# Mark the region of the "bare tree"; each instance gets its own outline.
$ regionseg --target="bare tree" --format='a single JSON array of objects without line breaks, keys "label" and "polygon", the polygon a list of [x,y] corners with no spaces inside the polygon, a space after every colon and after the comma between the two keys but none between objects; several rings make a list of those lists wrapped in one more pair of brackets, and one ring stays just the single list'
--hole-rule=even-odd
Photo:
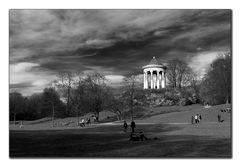
[{"label": "bare tree", "polygon": [[193,88],[194,91],[197,96],[199,97],[199,93],[200,87],[199,87],[201,83],[201,78],[199,74],[194,72],[191,70],[189,70],[187,76],[186,75],[187,79],[186,77],[187,82],[186,84],[190,86],[192,88]]},{"label": "bare tree", "polygon": [[170,85],[171,86],[174,88],[179,88],[179,90],[183,86],[188,83],[188,76],[190,68],[188,67],[186,63],[180,60],[176,59],[169,61],[167,69],[168,69],[167,73],[167,77]]},{"label": "bare tree", "polygon": [[135,98],[136,94],[136,91],[138,87],[140,84],[138,80],[138,76],[133,74],[132,74],[128,75],[128,76],[124,78],[124,87],[125,91],[124,96],[125,97],[127,101],[126,103],[128,106],[131,113],[131,118],[133,121],[133,114],[134,106],[136,103],[137,102]]},{"label": "bare tree", "polygon": [[185,82],[185,85],[188,80],[188,76],[187,78],[188,73],[190,70],[185,62],[179,61],[177,68],[177,78],[178,88],[181,89]]},{"label": "bare tree", "polygon": [[10,102],[10,115],[13,115],[14,122],[14,126],[16,125],[16,121],[17,115],[18,114],[24,111],[25,109],[25,105],[24,98],[21,94],[17,92],[12,92],[14,93],[10,93],[9,104]]},{"label": "bare tree", "polygon": [[123,97],[121,96],[123,95],[115,96],[112,94],[113,95],[109,95],[108,98],[106,108],[108,110],[111,112],[115,113],[117,116],[118,120],[122,120],[123,118],[124,113],[126,110],[125,105],[126,107],[125,102],[125,101]]},{"label": "bare tree", "polygon": [[48,116],[51,115],[52,117],[52,127],[54,127],[54,123],[55,113],[56,110],[54,109],[61,103],[58,95],[55,89],[56,88],[51,87],[49,88],[45,88],[43,92],[43,96],[44,106],[45,108]]},{"label": "bare tree", "polygon": [[74,85],[75,83],[75,87],[72,92],[72,100],[75,113],[76,112],[78,119],[78,125],[80,121],[80,119],[79,118],[82,113],[84,113],[84,108],[86,103],[85,98],[86,93],[87,93],[85,88],[83,76],[79,73],[77,75],[78,78],[75,80]]},{"label": "bare tree", "polygon": [[70,72],[62,72],[58,74],[58,78],[55,82],[56,87],[58,88],[63,98],[65,99],[66,103],[66,112],[67,116],[69,116],[71,112],[71,92],[74,82],[74,74]]},{"label": "bare tree", "polygon": [[97,121],[99,118],[99,114],[104,108],[106,100],[105,100],[108,93],[108,89],[105,82],[106,82],[106,80],[105,76],[97,72],[92,72],[94,73],[88,73],[85,79],[84,80],[84,85],[86,89],[87,93],[86,92],[85,98],[88,99],[88,104],[85,105],[87,105],[90,112],[94,112],[96,117],[97,117]]},{"label": "bare tree", "polygon": [[167,68],[168,69],[167,76],[169,82],[170,83],[168,84],[174,88],[178,87],[177,86],[177,60],[173,60],[169,62]]}]

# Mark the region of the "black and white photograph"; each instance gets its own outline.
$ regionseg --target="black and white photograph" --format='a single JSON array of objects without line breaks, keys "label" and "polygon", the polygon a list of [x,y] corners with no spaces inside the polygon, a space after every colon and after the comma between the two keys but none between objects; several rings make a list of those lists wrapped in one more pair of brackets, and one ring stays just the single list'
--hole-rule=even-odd
[{"label": "black and white photograph", "polygon": [[14,158],[129,158],[160,158],[232,158],[232,47],[232,9],[162,9],[9,9],[9,117],[4,117],[9,119],[9,157]]}]

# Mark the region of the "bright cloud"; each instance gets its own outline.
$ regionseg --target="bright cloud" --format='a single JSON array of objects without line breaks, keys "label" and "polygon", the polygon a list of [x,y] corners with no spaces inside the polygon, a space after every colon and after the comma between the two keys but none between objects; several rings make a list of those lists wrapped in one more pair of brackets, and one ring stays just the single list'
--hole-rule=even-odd
[{"label": "bright cloud", "polygon": [[125,76],[117,75],[106,75],[106,77],[105,75],[106,79],[110,81],[110,83],[118,83],[123,81],[124,77]]},{"label": "bright cloud", "polygon": [[192,58],[189,64],[189,67],[193,69],[193,71],[197,73],[201,76],[202,76],[206,73],[208,68],[213,61],[216,60],[219,54],[219,52],[203,52],[198,54]]},{"label": "bright cloud", "polygon": [[[39,92],[39,90],[41,90],[48,84],[57,77],[48,73],[44,73],[35,71],[32,71],[34,67],[38,67],[39,65],[35,63],[32,63],[24,62],[22,63],[14,64],[10,64],[10,85],[14,85],[15,86],[13,89],[17,90],[25,94],[31,94],[31,90],[34,90],[34,92]],[[16,86],[19,85],[19,88]],[[26,84],[27,85],[29,86],[27,88]],[[28,90],[26,89],[31,88]],[[23,85],[24,85],[26,86],[22,86]]]}]

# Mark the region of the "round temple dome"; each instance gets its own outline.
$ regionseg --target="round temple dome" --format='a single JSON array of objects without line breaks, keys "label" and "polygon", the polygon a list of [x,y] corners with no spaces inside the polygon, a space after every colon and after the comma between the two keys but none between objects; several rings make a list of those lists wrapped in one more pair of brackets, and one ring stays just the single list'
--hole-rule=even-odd
[{"label": "round temple dome", "polygon": [[155,56],[154,56],[148,65],[158,65],[158,61],[156,60]]},{"label": "round temple dome", "polygon": [[165,88],[166,84],[166,74],[165,76],[166,70],[166,66],[160,63],[158,63],[157,59],[154,57],[153,57],[149,64],[146,65],[141,68],[143,68],[144,78],[144,85],[143,83],[144,87],[142,88],[147,89],[156,89]]},{"label": "round temple dome", "polygon": [[155,55],[150,62],[150,63],[142,67],[142,68],[146,68],[159,67],[157,68],[161,67],[159,68],[165,68],[165,66],[163,64],[159,63],[155,57]]}]

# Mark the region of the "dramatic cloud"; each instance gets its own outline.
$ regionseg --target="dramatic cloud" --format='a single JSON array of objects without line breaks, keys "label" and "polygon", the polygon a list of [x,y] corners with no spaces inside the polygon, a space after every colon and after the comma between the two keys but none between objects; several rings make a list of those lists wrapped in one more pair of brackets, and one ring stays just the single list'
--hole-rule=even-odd
[{"label": "dramatic cloud", "polygon": [[197,72],[204,73],[211,61],[215,59],[216,55],[219,51],[225,51],[231,48],[231,10],[10,10],[10,88],[29,94],[39,91],[51,81],[56,78],[56,74],[62,71],[71,71],[86,72],[96,70],[106,75],[113,86],[117,86],[129,72],[133,72],[142,73],[141,67],[150,61],[154,55],[161,63],[167,63],[169,59],[178,58],[184,60]]},{"label": "dramatic cloud", "polygon": [[194,71],[198,74],[202,76],[202,75],[206,73],[206,71],[211,63],[218,57],[218,52],[205,52],[198,54],[190,60],[189,67],[193,69],[193,71]]},{"label": "dramatic cloud", "polygon": [[39,65],[34,63],[22,62],[23,63],[10,64],[10,90],[13,91],[17,91],[21,92],[25,94],[31,94],[33,90],[33,92],[39,92],[50,83],[53,79],[57,79],[55,75],[50,73],[47,71],[39,71],[34,68],[39,66]]}]

